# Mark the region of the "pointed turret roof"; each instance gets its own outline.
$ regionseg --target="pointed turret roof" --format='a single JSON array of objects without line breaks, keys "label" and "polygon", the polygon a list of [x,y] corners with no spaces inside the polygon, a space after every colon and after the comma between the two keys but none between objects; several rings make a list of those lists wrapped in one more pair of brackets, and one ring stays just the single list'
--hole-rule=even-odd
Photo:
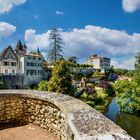
[{"label": "pointed turret roof", "polygon": [[15,50],[19,50],[23,51],[24,49],[24,48],[20,40],[19,40],[15,49]]}]

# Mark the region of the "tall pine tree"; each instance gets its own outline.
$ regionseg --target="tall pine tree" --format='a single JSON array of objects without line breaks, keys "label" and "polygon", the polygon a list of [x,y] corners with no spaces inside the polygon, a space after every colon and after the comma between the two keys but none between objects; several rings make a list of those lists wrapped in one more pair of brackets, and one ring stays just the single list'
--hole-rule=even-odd
[{"label": "tall pine tree", "polygon": [[49,52],[48,57],[51,63],[55,63],[61,59],[63,58],[63,52],[62,48],[64,47],[64,43],[61,35],[58,29],[57,28],[53,28],[50,33],[49,38],[49,46],[50,48]]}]

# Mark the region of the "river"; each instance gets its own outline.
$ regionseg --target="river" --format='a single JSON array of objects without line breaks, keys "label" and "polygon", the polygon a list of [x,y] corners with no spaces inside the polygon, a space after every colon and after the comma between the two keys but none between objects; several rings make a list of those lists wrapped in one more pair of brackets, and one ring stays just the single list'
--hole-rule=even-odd
[{"label": "river", "polygon": [[140,117],[133,115],[124,113],[120,113],[117,102],[116,103],[116,98],[114,98],[112,102],[109,105],[108,109],[105,113],[104,115],[110,119],[125,130],[126,132],[137,140],[140,140]]}]

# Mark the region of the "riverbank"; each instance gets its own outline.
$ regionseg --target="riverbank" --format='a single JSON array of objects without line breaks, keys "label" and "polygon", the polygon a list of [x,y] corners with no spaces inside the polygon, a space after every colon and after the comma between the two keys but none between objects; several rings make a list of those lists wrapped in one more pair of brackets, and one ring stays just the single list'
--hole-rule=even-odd
[{"label": "riverbank", "polygon": [[133,114],[121,113],[119,110],[118,105],[116,101],[116,96],[109,105],[105,113],[103,114],[118,125],[123,128],[126,132],[137,140],[140,140],[140,117],[137,116]]}]

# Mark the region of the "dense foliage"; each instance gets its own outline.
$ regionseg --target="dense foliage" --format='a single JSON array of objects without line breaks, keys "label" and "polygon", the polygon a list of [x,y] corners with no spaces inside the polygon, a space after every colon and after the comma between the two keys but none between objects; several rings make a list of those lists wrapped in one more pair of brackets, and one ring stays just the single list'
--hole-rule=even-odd
[{"label": "dense foliage", "polygon": [[63,94],[67,94],[71,95],[73,92],[71,82],[72,84],[71,79],[71,77],[69,68],[68,63],[68,62],[63,60],[59,62],[58,62],[54,69],[53,68],[52,76],[49,82],[48,83],[48,90],[54,92],[62,93]]},{"label": "dense foliage", "polygon": [[121,76],[123,75],[124,76],[128,76],[132,77],[134,72],[134,70],[123,69],[117,68],[119,69],[115,69],[114,72]]},{"label": "dense foliage", "polygon": [[48,82],[46,81],[41,81],[38,85],[38,90],[44,91],[48,91]]},{"label": "dense foliage", "polygon": [[110,83],[106,81],[102,81],[99,83],[99,87],[103,88],[103,89],[107,95],[108,94],[110,96],[114,96],[115,92],[114,88],[111,83]]},{"label": "dense foliage", "polygon": [[71,67],[76,68],[93,68],[93,66],[88,64],[83,64],[75,63],[68,61],[69,63],[67,64]]},{"label": "dense foliage", "polygon": [[135,70],[134,77],[134,81],[138,84],[136,85],[140,87],[140,52],[138,53],[137,53],[136,57]]},{"label": "dense foliage", "polygon": [[92,86],[87,86],[86,88],[87,98],[91,97],[95,98],[97,95],[97,93],[94,87]]},{"label": "dense foliage", "polygon": [[117,101],[119,105],[121,111],[125,112],[132,113],[140,114],[140,53],[138,53],[136,57],[136,61],[135,70],[134,74],[133,79],[132,81],[119,81],[115,84],[115,88],[117,97]]},{"label": "dense foliage", "polygon": [[126,82],[122,81],[118,81],[115,85],[116,97],[117,95],[117,100],[119,107],[122,112],[132,113],[136,113],[140,114],[140,87],[137,87],[137,84],[135,82],[125,81]]},{"label": "dense foliage", "polygon": [[75,64],[77,63],[77,57],[73,56],[69,57],[68,57],[67,61],[71,62]]}]

